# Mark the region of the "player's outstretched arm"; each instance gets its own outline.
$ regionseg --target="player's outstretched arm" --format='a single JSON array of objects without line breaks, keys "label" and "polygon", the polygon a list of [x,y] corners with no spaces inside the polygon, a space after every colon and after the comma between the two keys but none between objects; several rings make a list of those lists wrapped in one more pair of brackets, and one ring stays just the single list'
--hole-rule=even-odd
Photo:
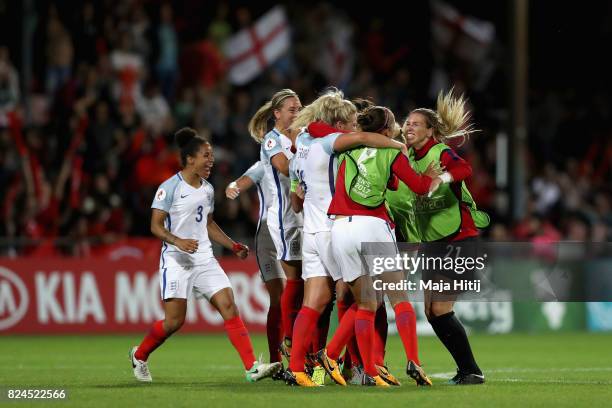
[{"label": "player's outstretched arm", "polygon": [[252,187],[254,184],[253,180],[249,177],[243,175],[228,185],[225,190],[226,197],[233,200],[239,196],[242,191],[245,191]]},{"label": "player's outstretched arm", "polygon": [[198,248],[198,241],[193,239],[181,239],[171,233],[165,228],[164,223],[167,216],[167,212],[157,209],[153,209],[152,212],[151,224],[150,228],[153,235],[165,242],[175,246],[181,250],[190,253],[195,253]]},{"label": "player's outstretched arm", "polygon": [[334,143],[333,147],[334,151],[339,152],[345,151],[360,146],[364,146],[376,148],[393,148],[401,150],[405,154],[407,154],[407,147],[402,143],[380,134],[369,132],[353,132],[338,136]]},{"label": "player's outstretched arm", "polygon": [[215,242],[221,245],[225,248],[230,250],[236,254],[239,258],[244,259],[248,256],[249,250],[248,246],[238,242],[233,241],[230,237],[225,234],[225,233],[212,218],[212,214],[209,214],[207,221],[207,229],[210,240]]}]

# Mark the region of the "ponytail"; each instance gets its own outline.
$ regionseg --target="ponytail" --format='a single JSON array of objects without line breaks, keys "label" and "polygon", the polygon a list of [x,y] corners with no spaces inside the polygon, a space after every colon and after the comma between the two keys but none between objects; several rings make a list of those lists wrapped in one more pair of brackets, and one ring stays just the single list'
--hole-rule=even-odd
[{"label": "ponytail", "polygon": [[469,121],[471,116],[469,111],[466,110],[466,100],[462,94],[457,97],[453,94],[453,88],[445,95],[442,91],[438,94],[436,111],[424,108],[415,109],[410,113],[418,113],[424,116],[426,119],[428,127],[434,128],[434,133],[433,137],[440,143],[446,143],[451,139],[461,137],[465,139],[471,134],[478,131]]},{"label": "ponytail", "polygon": [[274,117],[273,115],[274,111],[281,108],[284,101],[289,98],[294,97],[299,99],[298,95],[291,89],[284,89],[274,94],[272,98],[261,107],[257,111],[250,120],[248,126],[248,130],[252,138],[261,144],[265,135],[271,129],[270,122]]}]

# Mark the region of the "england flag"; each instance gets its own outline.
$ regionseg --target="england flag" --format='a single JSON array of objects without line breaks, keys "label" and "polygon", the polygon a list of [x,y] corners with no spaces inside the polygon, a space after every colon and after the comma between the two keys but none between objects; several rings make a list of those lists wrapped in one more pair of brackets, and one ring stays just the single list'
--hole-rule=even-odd
[{"label": "england flag", "polygon": [[243,29],[226,41],[223,48],[229,66],[228,77],[230,82],[235,85],[242,85],[247,83],[263,72],[265,68],[282,56],[290,48],[290,32],[285,9],[277,5],[257,20],[253,26]]}]

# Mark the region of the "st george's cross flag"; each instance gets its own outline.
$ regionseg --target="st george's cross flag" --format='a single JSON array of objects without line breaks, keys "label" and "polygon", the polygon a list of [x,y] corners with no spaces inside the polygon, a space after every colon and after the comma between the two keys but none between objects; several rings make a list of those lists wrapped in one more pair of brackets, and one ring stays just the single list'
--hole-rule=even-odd
[{"label": "st george's cross flag", "polygon": [[263,72],[265,68],[274,62],[290,48],[290,31],[285,10],[282,6],[276,6],[263,15],[251,26],[240,31],[228,39],[222,47],[229,67],[228,76],[229,81],[235,85],[242,85],[247,83]]}]

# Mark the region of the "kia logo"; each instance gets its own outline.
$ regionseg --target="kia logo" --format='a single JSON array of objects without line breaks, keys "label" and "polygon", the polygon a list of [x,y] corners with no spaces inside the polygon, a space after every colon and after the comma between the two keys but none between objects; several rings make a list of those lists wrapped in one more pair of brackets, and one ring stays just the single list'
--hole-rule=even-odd
[{"label": "kia logo", "polygon": [[25,285],[19,276],[7,268],[0,266],[0,330],[8,329],[16,324],[23,318],[27,311],[29,300],[28,292]]}]

